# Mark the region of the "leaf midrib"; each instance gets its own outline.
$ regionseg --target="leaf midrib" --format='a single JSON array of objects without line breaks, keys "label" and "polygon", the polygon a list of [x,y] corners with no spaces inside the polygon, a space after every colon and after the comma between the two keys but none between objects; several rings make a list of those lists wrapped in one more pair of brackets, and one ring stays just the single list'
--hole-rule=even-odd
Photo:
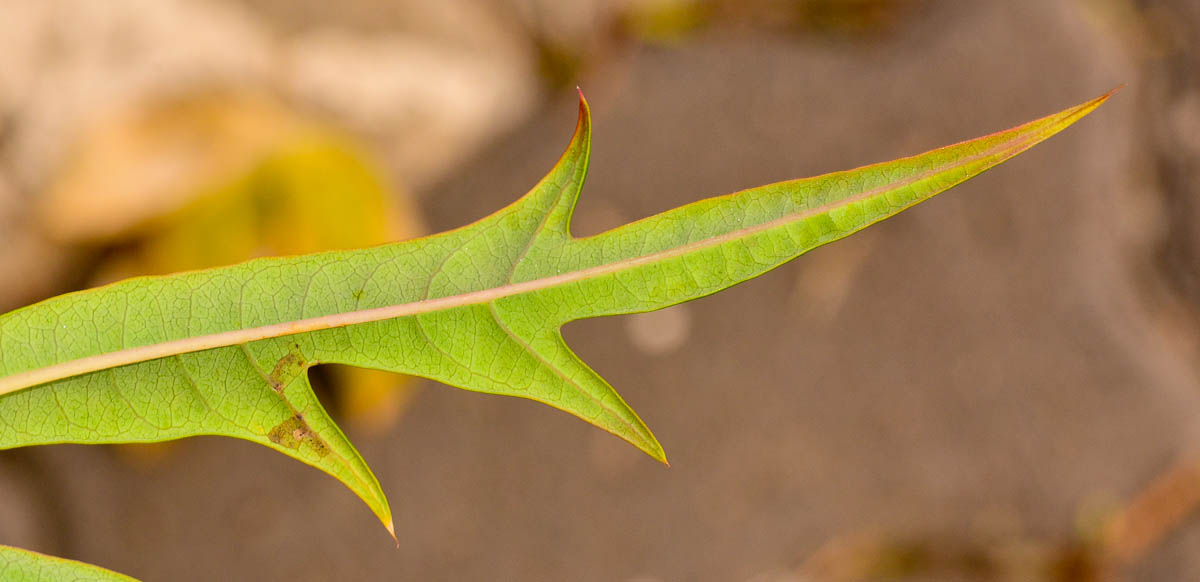
[{"label": "leaf midrib", "polygon": [[367,309],[344,312],[249,328],[238,329],[172,340],[88,356],[14,374],[0,378],[0,396],[35,386],[92,372],[183,354],[243,344],[267,339],[435,312],[485,303],[611,274],[684,255],[818,216],[974,163],[1009,150],[1014,154],[1039,140],[1035,134],[1016,140],[1003,142],[978,154],[958,159],[952,163],[876,187],[852,196],[765,222],[652,253],[546,277],[459,294]]}]

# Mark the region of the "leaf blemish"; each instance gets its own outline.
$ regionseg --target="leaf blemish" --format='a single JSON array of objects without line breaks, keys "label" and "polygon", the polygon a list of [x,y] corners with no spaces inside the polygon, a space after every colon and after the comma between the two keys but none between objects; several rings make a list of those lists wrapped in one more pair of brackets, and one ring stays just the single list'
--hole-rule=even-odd
[{"label": "leaf blemish", "polygon": [[293,344],[289,352],[279,359],[267,379],[272,389],[277,393],[282,394],[284,388],[307,367],[307,363],[300,352],[298,344]]},{"label": "leaf blemish", "polygon": [[301,414],[296,414],[273,428],[267,435],[271,442],[289,449],[297,449],[306,442],[311,445],[314,451],[320,458],[328,455],[328,446],[311,429]]}]

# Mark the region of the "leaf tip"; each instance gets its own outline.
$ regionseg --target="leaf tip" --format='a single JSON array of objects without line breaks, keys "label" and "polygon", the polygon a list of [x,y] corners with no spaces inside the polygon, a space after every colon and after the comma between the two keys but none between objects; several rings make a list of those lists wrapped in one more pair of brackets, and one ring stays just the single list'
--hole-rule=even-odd
[{"label": "leaf tip", "polygon": [[1076,118],[1086,115],[1104,103],[1110,98],[1127,86],[1127,84],[1123,83],[1099,96],[1074,108]]},{"label": "leaf tip", "polygon": [[624,440],[653,459],[669,467],[670,465],[663,447],[649,428],[636,414],[629,410],[633,417],[632,430],[615,430],[611,427],[596,425]]},{"label": "leaf tip", "polygon": [[1129,85],[1127,83],[1123,83],[1114,87],[1105,93],[1094,99],[1088,103],[1097,106],[1103,103]]},{"label": "leaf tip", "polygon": [[396,544],[396,547],[399,548],[399,542],[395,532],[395,528],[393,519],[389,517],[383,524],[386,529],[393,539]]},{"label": "leaf tip", "polygon": [[649,430],[645,427],[645,434],[643,435],[644,441],[639,443],[634,443],[635,446],[650,456],[650,457],[668,467],[671,467],[667,458],[663,447]]},{"label": "leaf tip", "polygon": [[577,129],[585,126],[590,125],[590,108],[586,98],[581,89],[577,85],[576,89],[579,97],[579,115],[577,125]]}]

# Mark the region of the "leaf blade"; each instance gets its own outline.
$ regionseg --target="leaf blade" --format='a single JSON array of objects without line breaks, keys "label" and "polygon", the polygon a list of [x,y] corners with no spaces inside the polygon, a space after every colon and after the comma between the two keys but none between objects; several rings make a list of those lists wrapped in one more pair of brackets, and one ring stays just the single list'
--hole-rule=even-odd
[{"label": "leaf blade", "polygon": [[0,429],[0,448],[56,442],[136,442],[205,434],[231,436],[264,444],[335,476],[360,496],[390,530],[391,516],[382,489],[364,461],[313,396],[305,371],[316,363],[338,363],[423,376],[465,389],[532,399],[565,410],[628,441],[657,460],[666,461],[662,446],[630,406],[564,344],[558,328],[575,319],[652,310],[708,295],[782,265],[805,252],[878,222],[1007,160],[1065,128],[1103,103],[1112,93],[1012,129],[891,162],[755,188],[690,204],[592,237],[572,238],[569,221],[587,172],[591,125],[583,97],[575,133],[560,161],[533,189],[514,203],[471,225],[414,241],[366,249],[257,260],[231,267],[122,282],[104,288],[65,295],[0,316]]}]

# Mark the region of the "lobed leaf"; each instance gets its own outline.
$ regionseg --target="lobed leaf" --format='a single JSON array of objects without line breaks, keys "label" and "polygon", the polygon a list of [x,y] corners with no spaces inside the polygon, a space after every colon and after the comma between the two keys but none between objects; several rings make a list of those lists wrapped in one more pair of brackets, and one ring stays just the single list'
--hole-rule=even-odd
[{"label": "lobed leaf", "polygon": [[158,441],[203,434],[241,438],[267,446],[330,473],[359,495],[391,532],[391,512],[375,476],[311,392],[306,369],[319,363],[337,363],[418,375],[469,390],[529,398],[566,411],[616,435],[664,463],[667,458],[653,434],[621,397],[567,347],[559,331],[564,323],[583,318],[649,311],[705,296],[764,273],[816,247],[856,232],[987,170],[1069,126],[1104,102],[1112,93],[1012,129],[904,159],[811,178],[782,182],[693,203],[592,237],[572,237],[569,223],[587,170],[591,127],[587,105],[581,95],[579,120],[573,139],[558,164],[528,193],[509,206],[469,226],[417,240],[366,249],[251,261],[235,266],[162,277],[139,278],[55,298],[0,316],[0,448],[64,442],[93,443]]}]

